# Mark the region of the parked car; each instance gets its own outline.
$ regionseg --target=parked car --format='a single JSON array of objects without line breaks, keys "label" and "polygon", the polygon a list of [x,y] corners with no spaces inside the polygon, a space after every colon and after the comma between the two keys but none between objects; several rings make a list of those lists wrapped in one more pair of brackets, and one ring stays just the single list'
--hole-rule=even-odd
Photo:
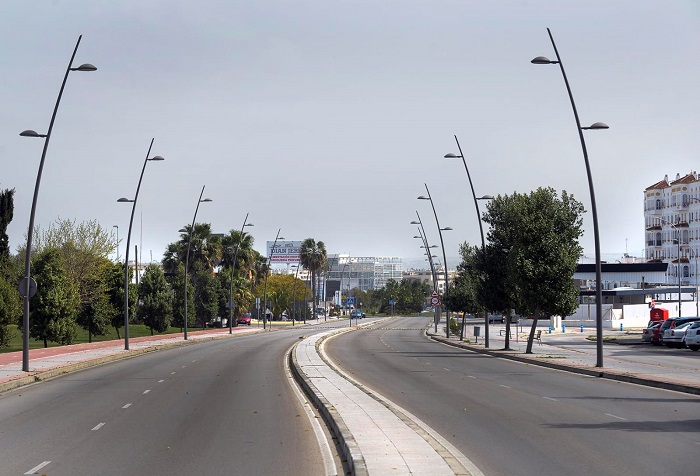
[{"label": "parked car", "polygon": [[662,322],[650,322],[648,327],[642,331],[642,342],[657,343],[659,338],[659,330],[661,326]]},{"label": "parked car", "polygon": [[360,319],[365,317],[365,313],[358,309],[356,309],[351,312],[350,317],[351,318]]},{"label": "parked car", "polygon": [[691,324],[687,329],[685,335],[685,343],[687,347],[693,351],[697,351],[700,350],[700,321],[696,321]]},{"label": "parked car", "polygon": [[663,343],[664,334],[665,330],[669,329],[674,323],[676,319],[677,318],[670,318],[664,321],[663,321],[659,329],[658,335],[658,339],[655,343],[652,339],[652,344],[657,345],[662,345]]},{"label": "parked car", "polygon": [[237,320],[237,324],[242,325],[251,325],[251,322],[252,318],[250,313],[246,313],[241,315],[240,315]]},{"label": "parked car", "polygon": [[684,339],[685,333],[687,329],[693,322],[689,321],[673,326],[672,326],[664,331],[663,342],[667,347],[672,348],[680,348],[684,347]]}]

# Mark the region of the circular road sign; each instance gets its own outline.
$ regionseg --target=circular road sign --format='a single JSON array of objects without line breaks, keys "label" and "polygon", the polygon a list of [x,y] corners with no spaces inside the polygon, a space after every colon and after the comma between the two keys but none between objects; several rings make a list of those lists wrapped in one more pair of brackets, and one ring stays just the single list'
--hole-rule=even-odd
[{"label": "circular road sign", "polygon": [[32,297],[36,294],[37,290],[37,284],[35,280],[31,277],[27,278],[23,278],[19,283],[18,288],[21,297]]}]

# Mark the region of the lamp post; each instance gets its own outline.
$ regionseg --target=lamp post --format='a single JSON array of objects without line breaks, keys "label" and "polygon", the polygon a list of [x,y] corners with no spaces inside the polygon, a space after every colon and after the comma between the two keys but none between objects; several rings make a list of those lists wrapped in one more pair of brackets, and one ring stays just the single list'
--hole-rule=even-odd
[{"label": "lamp post", "polygon": [[[185,262],[184,283],[184,340],[188,340],[188,313],[187,308],[188,296],[187,289],[188,277],[189,257],[195,222],[200,203],[210,202],[213,200],[209,198],[202,199],[205,187],[203,186],[198,200],[189,234],[189,238]],[[187,232],[187,229],[180,229],[179,232]]]},{"label": "lamp post", "polygon": [[[268,258],[267,268],[265,276],[264,290],[263,309],[263,328],[266,329],[267,315],[267,303],[266,299],[267,295],[267,285],[268,277],[270,273],[270,269],[272,257],[278,240],[284,240],[284,238],[279,236],[281,229],[281,227],[278,231],[270,251],[270,255]],[[270,330],[272,325],[270,320]]]},{"label": "lamp post", "polygon": [[[129,317],[128,313],[129,309],[128,297],[129,275],[129,266],[128,262],[131,234],[136,205],[146,165],[150,161],[161,161],[165,159],[160,156],[156,156],[149,158],[154,140],[153,137],[148,149],[137,186],[135,196],[133,200],[123,197],[118,199],[117,202],[124,203],[133,203],[129,224],[126,247],[125,260],[124,295],[124,346],[125,350],[129,350]],[[135,272],[138,273],[138,268]]]},{"label": "lamp post", "polygon": [[117,244],[116,253],[116,261],[119,262],[119,226],[117,225],[113,225],[113,228],[116,228],[116,240]]},{"label": "lamp post", "polygon": [[247,213],[244,220],[243,224],[239,233],[239,239],[236,245],[234,255],[231,271],[230,293],[229,306],[230,313],[229,322],[229,334],[232,334],[233,320],[233,309],[234,305],[233,300],[233,283],[235,267],[236,266],[237,256],[243,236],[243,231],[245,227],[253,226],[255,225],[251,223],[247,223],[247,219],[249,214]]},{"label": "lamp post", "polygon": [[297,276],[300,265],[300,262],[299,264],[291,265],[292,268],[295,268],[295,272],[293,284],[292,289],[293,287],[292,302],[292,320],[293,326],[295,325],[296,309],[297,308],[295,299],[296,295]]},{"label": "lamp post", "polygon": [[40,134],[33,130],[25,130],[18,135],[24,137],[45,138],[36,180],[30,214],[25,255],[25,271],[24,276],[19,285],[19,291],[23,299],[24,308],[23,313],[23,358],[22,371],[29,372],[29,315],[30,311],[29,300],[37,290],[36,282],[31,277],[31,251],[34,228],[34,223],[37,203],[43,168],[50,139],[63,92],[67,81],[68,76],[71,71],[95,71],[97,68],[91,64],[86,63],[74,68],[72,65],[82,37],[80,34],[64,76],[46,134]]},{"label": "lamp post", "polygon": [[[441,228],[439,222],[434,203],[430,194],[427,184],[424,184],[428,195],[427,197],[423,196],[418,197],[419,200],[429,200],[434,213],[441,243],[443,258],[443,265],[445,281],[445,296],[449,290],[446,255],[442,233],[442,231],[452,231],[450,227]],[[450,338],[450,332],[449,328],[450,322],[450,315],[449,310],[446,306],[446,338]]]},{"label": "lamp post", "polygon": [[[476,196],[473,184],[467,164],[459,142],[457,136],[455,135],[455,140],[459,151],[459,155],[449,153],[444,156],[446,158],[461,158],[465,168],[471,190],[474,203],[477,215],[478,222],[482,247],[482,253],[485,253],[485,242],[480,210],[479,209],[478,200]],[[484,347],[489,349],[489,325],[488,310],[484,310]],[[489,197],[487,195],[481,198]]]},{"label": "lamp post", "polygon": [[594,188],[591,171],[583,130],[594,130],[607,129],[610,127],[601,122],[597,122],[587,127],[582,127],[579,118],[570,86],[562,62],[552,35],[550,29],[546,28],[550,39],[557,59],[552,61],[543,56],[539,56],[530,61],[534,64],[558,64],[565,83],[572,108],[581,145],[586,169],[591,203],[591,211],[593,223],[595,251],[596,295],[596,323],[597,357],[596,367],[603,367],[603,346],[602,301],[602,274],[601,255],[597,211]]},{"label": "lamp post", "polygon": [[[433,261],[432,259],[433,257],[430,250],[431,246],[428,245],[427,237],[419,215],[417,211],[416,212],[418,219],[417,221],[412,221],[411,224],[418,225],[419,237],[423,242],[423,246],[426,250],[427,255],[433,281],[433,291],[437,293],[437,276]],[[439,316],[438,307],[435,307],[434,313],[434,319],[435,333],[437,333],[438,324]]]}]

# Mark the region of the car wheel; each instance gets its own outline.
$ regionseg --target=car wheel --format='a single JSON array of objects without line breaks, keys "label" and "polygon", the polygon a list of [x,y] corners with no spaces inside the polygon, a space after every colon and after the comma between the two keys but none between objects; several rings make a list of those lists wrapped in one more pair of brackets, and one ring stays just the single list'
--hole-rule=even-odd
[{"label": "car wheel", "polygon": [[700,346],[698,345],[689,345],[688,348],[693,351],[697,351],[700,350]]}]

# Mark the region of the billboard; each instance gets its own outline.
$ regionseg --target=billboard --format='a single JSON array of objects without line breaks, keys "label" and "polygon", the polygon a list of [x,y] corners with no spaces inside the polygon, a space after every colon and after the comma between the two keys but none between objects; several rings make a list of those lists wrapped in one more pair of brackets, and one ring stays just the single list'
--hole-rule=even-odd
[{"label": "billboard", "polygon": [[[301,241],[295,241],[283,240],[276,243],[273,241],[267,241],[267,255],[271,263],[296,263],[300,261],[300,255]],[[274,250],[272,249],[273,243],[275,246]]]}]

